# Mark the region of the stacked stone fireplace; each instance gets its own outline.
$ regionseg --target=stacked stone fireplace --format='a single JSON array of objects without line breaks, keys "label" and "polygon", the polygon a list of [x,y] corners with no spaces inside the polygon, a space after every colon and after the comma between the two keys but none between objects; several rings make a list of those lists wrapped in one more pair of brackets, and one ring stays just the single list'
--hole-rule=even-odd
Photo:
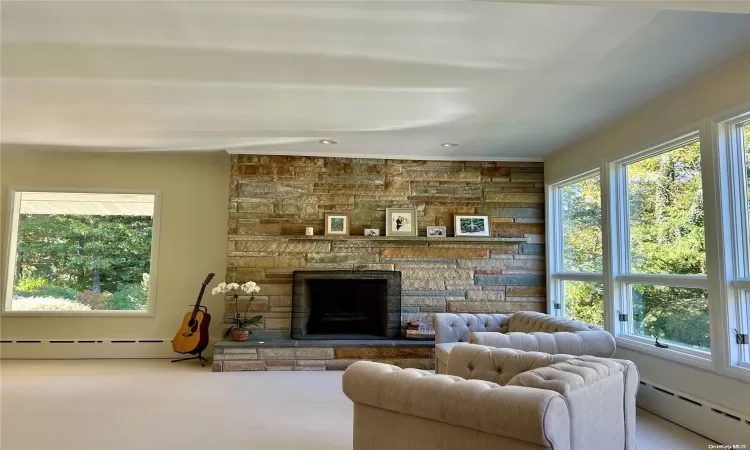
[{"label": "stacked stone fireplace", "polygon": [[[343,367],[359,359],[372,359],[410,367],[431,368],[432,343],[409,343],[403,339],[406,323],[413,320],[430,321],[435,312],[472,312],[503,313],[524,310],[546,311],[543,204],[543,164],[534,162],[467,162],[233,155],[230,200],[227,282],[257,281],[262,290],[254,299],[240,298],[240,307],[265,318],[249,344],[222,343],[216,347],[214,370],[319,370]],[[378,304],[382,314],[382,297],[383,273],[399,279],[400,312],[396,312],[394,299],[387,300],[387,318],[367,327],[321,331],[320,324],[341,321],[346,316],[361,323],[370,311],[354,311],[324,295],[321,305],[334,307],[326,316],[317,316],[316,303],[305,305],[307,294],[340,291],[338,298],[354,298],[357,291],[369,293],[364,297]],[[417,209],[419,237],[410,238],[385,237],[385,210],[389,207],[412,207]],[[453,214],[489,215],[492,238],[453,239]],[[324,216],[326,212],[348,213],[351,225],[350,236],[324,236]],[[309,284],[316,271],[335,285],[338,278],[365,275],[370,281],[354,281],[337,286]],[[425,238],[427,225],[446,226],[449,238]],[[381,237],[363,237],[364,228],[380,228]],[[233,303],[226,301],[226,319],[234,310]],[[314,227],[315,237],[304,236],[306,227]],[[301,275],[306,280],[299,293]],[[396,287],[395,279],[384,283]],[[386,292],[389,299],[397,292]]]}]

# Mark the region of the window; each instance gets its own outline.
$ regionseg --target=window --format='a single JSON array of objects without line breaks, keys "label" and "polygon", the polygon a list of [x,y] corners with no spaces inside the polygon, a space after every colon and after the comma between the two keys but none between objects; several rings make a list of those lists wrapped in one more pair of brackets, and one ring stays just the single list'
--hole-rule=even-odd
[{"label": "window", "polygon": [[8,272],[3,308],[3,312],[57,312],[86,314],[106,312],[114,313],[129,312],[147,314],[151,311],[153,260],[157,227],[155,221],[157,194],[138,192],[44,191],[14,189],[11,193],[12,199]]},{"label": "window", "polygon": [[616,206],[620,212],[618,227],[622,232],[615,237],[621,258],[619,274],[615,277],[615,289],[620,295],[618,320],[621,334],[653,343],[656,338],[677,351],[709,355],[711,347],[708,308],[705,237],[700,144],[695,133],[651,150],[645,155],[616,165],[616,177],[621,187],[615,197]]},{"label": "window", "polygon": [[[730,284],[728,295],[728,313],[730,365],[750,370],[750,339],[744,338],[750,334],[750,225],[750,163],[750,128],[749,113],[724,123],[725,130],[728,173],[726,177],[728,181],[729,206],[726,216],[732,218],[726,232],[729,237],[725,245],[725,252],[729,260],[727,266],[732,268],[727,272],[727,280]],[[742,344],[743,338],[746,344]]]},{"label": "window", "polygon": [[601,325],[616,337],[618,346],[708,370],[743,381],[750,381],[750,110],[745,106],[718,116],[704,118],[674,139],[616,161],[603,161],[599,171],[592,171],[548,186],[547,230],[549,309],[552,314]]},{"label": "window", "polygon": [[600,177],[597,171],[551,187],[551,209],[550,220],[552,233],[558,238],[554,241],[559,244],[552,248],[550,258],[551,285],[554,313],[573,319],[600,325],[604,324],[604,305],[603,296],[601,212],[601,194]]}]

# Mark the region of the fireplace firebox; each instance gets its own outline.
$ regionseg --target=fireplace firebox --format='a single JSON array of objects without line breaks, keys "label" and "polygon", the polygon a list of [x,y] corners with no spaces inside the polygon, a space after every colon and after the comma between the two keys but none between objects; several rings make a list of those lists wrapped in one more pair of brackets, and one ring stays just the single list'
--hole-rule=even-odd
[{"label": "fireplace firebox", "polygon": [[401,336],[401,273],[393,271],[295,271],[293,275],[292,327],[291,334],[292,339],[370,339],[397,338]]}]

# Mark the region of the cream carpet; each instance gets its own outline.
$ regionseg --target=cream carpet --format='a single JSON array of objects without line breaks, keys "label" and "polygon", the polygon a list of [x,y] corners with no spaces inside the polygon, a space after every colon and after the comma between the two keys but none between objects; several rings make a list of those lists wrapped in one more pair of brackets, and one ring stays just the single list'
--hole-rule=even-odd
[{"label": "cream carpet", "polygon": [[[285,372],[213,373],[192,362],[172,364],[163,360],[90,360],[82,361],[0,361],[0,450],[7,450],[302,450],[351,450],[352,415],[350,401],[340,392],[341,372]],[[707,448],[712,442],[639,409],[638,436],[639,450]]]}]

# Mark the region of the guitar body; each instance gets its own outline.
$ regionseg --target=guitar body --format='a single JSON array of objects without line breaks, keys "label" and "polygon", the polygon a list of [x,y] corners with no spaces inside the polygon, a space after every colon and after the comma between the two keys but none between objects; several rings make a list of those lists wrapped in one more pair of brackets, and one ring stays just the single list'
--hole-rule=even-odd
[{"label": "guitar body", "polygon": [[202,352],[207,347],[209,340],[209,326],[211,318],[210,314],[198,311],[191,325],[191,320],[192,312],[186,313],[180,328],[174,337],[172,343],[174,351],[179,353],[194,354]]},{"label": "guitar body", "polygon": [[201,301],[207,285],[215,275],[213,273],[209,273],[202,285],[195,305],[192,311],[185,314],[181,325],[172,342],[173,350],[176,352],[186,354],[199,354],[207,347],[209,340],[209,326],[211,317],[206,308],[201,306]]}]

